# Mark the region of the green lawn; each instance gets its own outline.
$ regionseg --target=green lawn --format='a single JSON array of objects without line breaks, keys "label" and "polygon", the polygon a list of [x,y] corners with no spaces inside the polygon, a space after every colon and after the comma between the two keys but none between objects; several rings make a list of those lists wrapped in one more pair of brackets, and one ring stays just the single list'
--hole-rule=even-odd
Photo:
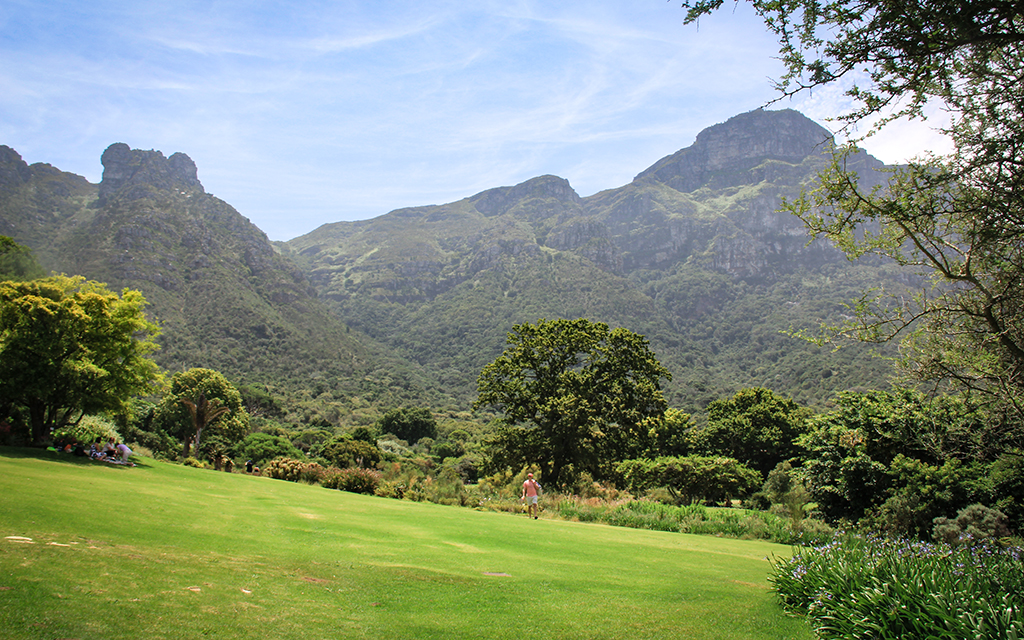
[{"label": "green lawn", "polygon": [[414,638],[605,638],[796,639],[812,637],[802,620],[786,616],[767,587],[768,554],[789,554],[789,548],[771,544],[574,523],[363,496],[269,479],[210,472],[148,460],[131,469],[43,452],[0,447],[0,635],[4,638]]}]

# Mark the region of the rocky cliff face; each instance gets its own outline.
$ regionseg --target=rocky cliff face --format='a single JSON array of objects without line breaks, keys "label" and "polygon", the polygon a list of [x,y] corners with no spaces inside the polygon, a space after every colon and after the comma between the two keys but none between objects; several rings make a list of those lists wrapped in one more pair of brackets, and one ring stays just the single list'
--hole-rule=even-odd
[{"label": "rocky cliff face", "polygon": [[636,182],[653,181],[667,185],[680,192],[692,192],[702,187],[718,189],[775,180],[779,171],[786,165],[801,164],[808,156],[826,157],[833,138],[829,132],[801,114],[793,110],[773,111],[756,110],[732,118],[724,123],[712,126],[699,133],[693,145],[661,160],[635,177]]},{"label": "rocky cliff face", "polygon": [[178,152],[165,159],[161,151],[131,149],[126,143],[116,143],[109,146],[100,157],[104,170],[99,189],[100,200],[105,201],[117,193],[120,197],[133,200],[144,197],[155,192],[176,192],[182,195],[188,195],[205,192],[198,178],[196,165],[186,154]]},{"label": "rocky cliff face", "polygon": [[[795,111],[756,111],[738,116],[700,132],[693,145],[655,163],[627,185],[582,199],[565,179],[545,175],[514,186],[491,189],[454,204],[397,211],[377,219],[354,224],[330,225],[284,244],[303,261],[320,293],[341,301],[361,294],[393,302],[421,302],[441,294],[482,272],[507,270],[512,265],[553,252],[573,253],[609,273],[626,276],[638,270],[663,269],[688,261],[742,279],[769,279],[801,267],[818,265],[841,258],[822,240],[808,245],[803,225],[796,217],[778,211],[783,197],[796,197],[825,165],[831,138],[826,130]],[[864,155],[865,166],[882,166]]]}]

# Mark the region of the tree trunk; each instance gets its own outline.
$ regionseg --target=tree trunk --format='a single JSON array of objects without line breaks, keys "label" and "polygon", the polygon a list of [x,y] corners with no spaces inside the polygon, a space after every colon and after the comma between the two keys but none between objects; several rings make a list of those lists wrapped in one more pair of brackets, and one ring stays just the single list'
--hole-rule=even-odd
[{"label": "tree trunk", "polygon": [[45,418],[46,414],[45,407],[39,402],[32,402],[29,407],[32,444],[39,445],[44,443],[48,432]]}]

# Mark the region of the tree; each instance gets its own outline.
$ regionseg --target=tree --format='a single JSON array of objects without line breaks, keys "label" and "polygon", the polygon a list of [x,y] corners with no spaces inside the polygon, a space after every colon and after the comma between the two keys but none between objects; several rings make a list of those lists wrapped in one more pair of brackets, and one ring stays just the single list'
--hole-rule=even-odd
[{"label": "tree", "polygon": [[132,397],[153,392],[161,378],[158,366],[147,356],[157,349],[154,339],[160,332],[159,326],[145,318],[146,301],[139,291],[124,289],[119,297],[100,283],[62,275],[32,281],[0,283],[0,410],[4,413],[20,408],[28,413],[33,443],[42,443],[52,430],[78,422],[85,415],[123,409]]},{"label": "tree", "polygon": [[[857,140],[839,150],[830,169],[821,176],[821,187],[790,205],[815,236],[825,235],[852,258],[874,253],[917,268],[929,282],[915,297],[892,296],[883,291],[870,292],[853,305],[854,320],[828,329],[822,339],[852,336],[863,341],[901,341],[901,369],[909,379],[950,383],[1024,415],[1024,149],[1024,5],[1000,0],[960,0],[943,2],[876,0],[751,0],[754,7],[778,36],[787,72],[777,86],[786,95],[843,79],[855,81],[846,93],[858,107],[838,119],[848,126],[878,117],[877,128],[901,116],[924,118],[926,105],[937,105],[951,117],[943,130],[955,147],[946,157],[926,156],[892,171],[887,188],[866,191],[844,162]],[[721,6],[722,0],[685,1],[691,23]]]},{"label": "tree", "polygon": [[644,337],[622,328],[610,330],[607,324],[582,319],[541,321],[515,325],[507,337],[507,349],[493,362],[484,367],[478,379],[478,397],[473,408],[492,407],[501,413],[498,432],[489,444],[492,467],[519,468],[527,464],[540,464],[546,478],[557,484],[571,483],[573,474],[586,471],[596,478],[607,477],[612,463],[641,456],[649,449],[650,431],[662,418],[667,407],[661,391],[661,378],[670,379],[670,374],[656,359]]},{"label": "tree", "polygon": [[365,468],[373,468],[382,460],[382,454],[376,445],[344,435],[335,437],[324,444],[321,455],[335,466],[342,468],[356,467]]},{"label": "tree", "polygon": [[[242,403],[242,397],[235,387],[219,372],[203,368],[194,368],[176,374],[172,377],[170,390],[157,407],[154,414],[153,427],[158,430],[167,432],[181,441],[184,456],[188,457],[191,445],[200,434],[199,429],[206,429],[206,438],[216,438],[224,444],[229,446],[243,439],[249,433],[249,416]],[[194,422],[190,402],[198,409],[205,407],[204,415],[200,416]],[[210,418],[216,412],[215,420]],[[200,417],[203,424],[197,423]]]},{"label": "tree", "polygon": [[5,236],[0,236],[0,280],[27,280],[44,277],[45,273],[32,254],[29,248],[16,242],[12,238]]},{"label": "tree", "polygon": [[706,426],[693,432],[692,438],[694,451],[707,456],[716,455],[734,458],[765,475],[780,463],[796,456],[800,451],[796,443],[797,438],[806,431],[806,422],[811,413],[808,409],[799,407],[792,399],[779,397],[769,390],[762,388],[742,389],[731,398],[716,400],[710,403],[707,408],[708,421]]},{"label": "tree", "polygon": [[406,407],[408,408],[394,409],[389,411],[377,421],[375,427],[379,433],[389,433],[410,444],[414,444],[423,438],[437,438],[437,425],[436,420],[429,409],[424,408]]},{"label": "tree", "polygon": [[902,535],[929,536],[933,517],[951,516],[960,508],[984,499],[997,503],[1010,496],[1002,488],[991,487],[987,496],[983,480],[1000,461],[995,456],[1005,447],[997,440],[1003,435],[986,427],[977,409],[957,396],[930,397],[904,388],[890,392],[842,393],[836,399],[837,409],[813,418],[811,430],[798,442],[806,451],[801,471],[812,497],[827,519],[870,522],[875,528]]},{"label": "tree", "polygon": [[[189,410],[194,435],[191,439],[198,447],[201,443],[201,437],[203,429],[213,424],[217,419],[230,412],[229,408],[222,405],[219,399],[208,400],[202,391],[194,402],[187,398],[182,398],[181,403]],[[188,440],[186,440],[184,455],[188,458]]]},{"label": "tree", "polygon": [[303,454],[293,444],[287,437],[280,435],[274,435],[260,432],[249,434],[233,447],[233,451],[241,458],[253,461],[256,465],[261,466],[270,460],[283,457],[292,458],[302,458]]}]

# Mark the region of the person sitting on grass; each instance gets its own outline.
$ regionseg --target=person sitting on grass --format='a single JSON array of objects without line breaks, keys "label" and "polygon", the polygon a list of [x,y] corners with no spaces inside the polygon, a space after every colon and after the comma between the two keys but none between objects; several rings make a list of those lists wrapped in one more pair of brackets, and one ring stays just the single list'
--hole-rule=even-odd
[{"label": "person sitting on grass", "polygon": [[102,439],[97,437],[90,447],[89,457],[96,460],[107,460],[108,457],[102,444]]}]

